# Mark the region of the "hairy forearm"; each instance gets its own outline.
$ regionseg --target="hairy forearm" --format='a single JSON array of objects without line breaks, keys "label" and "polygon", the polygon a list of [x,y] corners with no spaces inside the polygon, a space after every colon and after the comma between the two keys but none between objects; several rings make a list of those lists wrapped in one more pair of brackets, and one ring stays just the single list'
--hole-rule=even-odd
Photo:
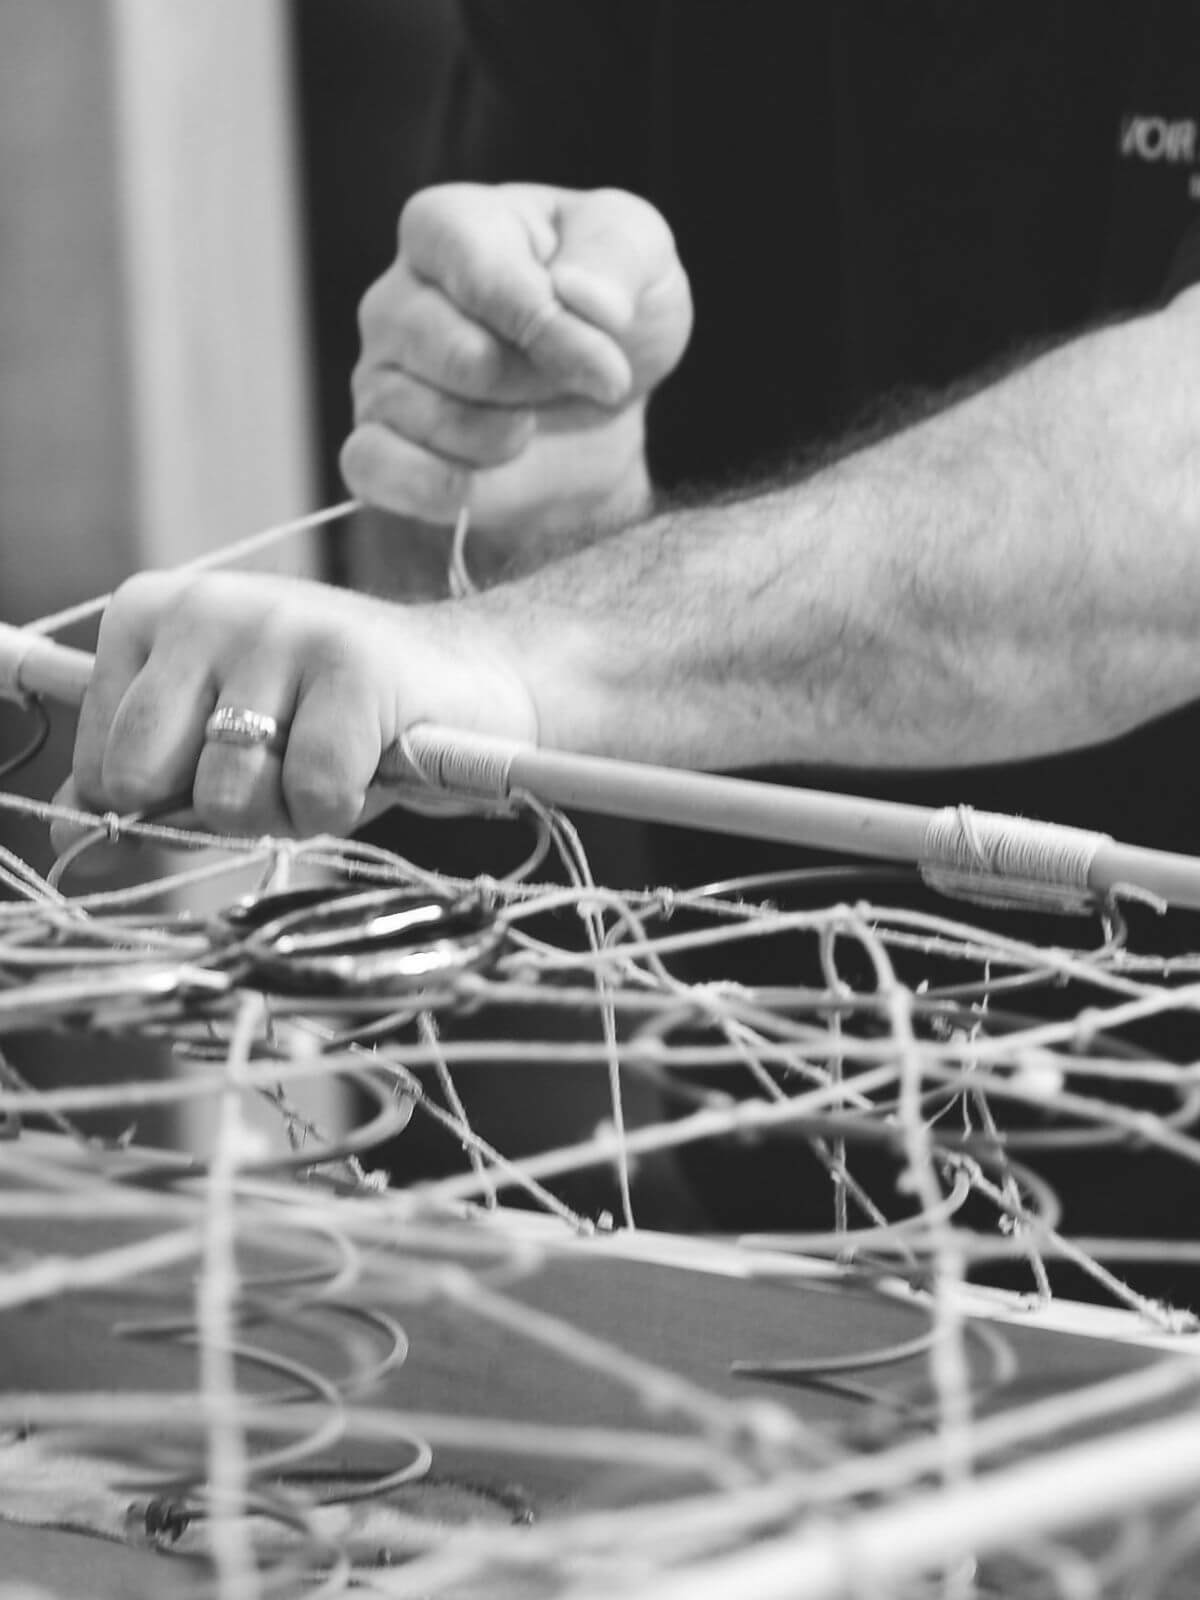
[{"label": "hairy forearm", "polygon": [[533,691],[545,744],[704,766],[730,767],[784,761],[922,765],[998,760],[1100,741],[1200,693],[1196,618],[1200,608],[1200,294],[1194,291],[1168,311],[1085,335],[929,419],[809,476],[727,505],[664,514],[469,602],[479,626],[499,641]]}]

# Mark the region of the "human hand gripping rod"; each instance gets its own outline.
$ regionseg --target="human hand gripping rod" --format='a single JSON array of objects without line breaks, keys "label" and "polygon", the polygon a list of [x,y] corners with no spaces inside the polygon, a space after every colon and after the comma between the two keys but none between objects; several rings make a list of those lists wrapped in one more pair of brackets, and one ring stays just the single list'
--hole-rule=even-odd
[{"label": "human hand gripping rod", "polygon": [[[419,722],[383,755],[374,784],[396,791],[397,802],[419,794],[505,805],[527,792],[547,804],[780,842],[859,857],[916,864],[931,886],[973,901],[996,905],[1084,911],[1108,895],[1122,893],[1200,911],[1200,858],[1122,844],[1105,835],[1053,824],[955,807],[935,809],[558,751]],[[26,630],[0,623],[0,697],[21,703],[33,696],[73,709],[80,706],[94,667],[94,657]]]}]

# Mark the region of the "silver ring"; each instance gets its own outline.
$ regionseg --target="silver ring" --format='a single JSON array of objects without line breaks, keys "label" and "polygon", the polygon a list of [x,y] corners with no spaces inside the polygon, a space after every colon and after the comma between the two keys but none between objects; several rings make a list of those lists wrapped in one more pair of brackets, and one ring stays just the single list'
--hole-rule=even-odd
[{"label": "silver ring", "polygon": [[285,742],[276,719],[271,716],[251,709],[219,704],[208,718],[205,727],[205,740],[243,747],[263,746],[276,755],[282,754]]}]

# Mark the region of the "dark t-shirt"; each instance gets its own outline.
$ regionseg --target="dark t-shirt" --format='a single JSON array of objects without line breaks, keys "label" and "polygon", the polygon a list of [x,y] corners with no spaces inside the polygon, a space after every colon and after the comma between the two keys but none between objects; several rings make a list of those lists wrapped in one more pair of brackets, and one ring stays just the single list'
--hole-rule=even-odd
[{"label": "dark t-shirt", "polygon": [[[1158,301],[1188,230],[1200,221],[1200,7],[1188,0],[1008,0],[1002,5],[961,0],[821,0],[463,0],[468,40],[446,110],[446,174],[628,188],[649,198],[671,223],[694,289],[697,325],[687,356],[651,404],[648,452],[662,486],[735,480],[805,455],[850,427],[903,413],[907,396],[932,394],[1027,349]],[[1184,849],[1200,846],[1199,717],[1187,712],[1097,753],[968,773],[892,775],[790,771],[790,778],[936,804],[959,800],[1101,828],[1131,840]],[[676,875],[689,876],[686,841],[675,849]]]},{"label": "dark t-shirt", "polygon": [[1014,347],[1150,301],[1160,290],[1172,251],[1200,205],[1188,182],[1200,173],[1194,121],[1200,116],[1200,10],[1191,4],[1026,0],[1008,3],[770,0],[464,0],[473,49],[459,76],[448,122],[455,169],[490,178],[535,176],[580,187],[612,183],[647,195],[671,221],[697,294],[697,333],[677,380],[662,392],[651,427],[654,462],[665,482],[736,471],[841,426],[895,385],[943,385]]},{"label": "dark t-shirt", "polygon": [[[905,405],[1093,324],[1155,305],[1171,278],[1198,277],[1194,231],[1200,218],[1200,6],[1185,0],[988,0],[463,0],[464,46],[445,114],[444,162],[436,176],[630,188],[652,200],[672,226],[695,293],[696,331],[682,365],[651,402],[648,445],[656,481],[666,487],[728,482],[795,464],[847,429],[905,414]],[[986,769],[881,774],[796,769],[770,776],[935,805],[962,802],[1104,829],[1121,838],[1184,850],[1200,847],[1200,708],[1187,708],[1102,749]],[[794,1151],[691,1154],[712,1222],[730,1228],[812,1220],[813,1189],[797,1182]],[[1084,1157],[1056,1173],[1096,1231],[1174,1231],[1173,1212],[1195,1214],[1200,1186],[1111,1180],[1111,1161]],[[803,859],[803,852],[654,829],[648,875],[690,883]],[[1200,934],[1193,925],[1167,936],[1196,947]],[[1062,937],[1061,930],[1034,924],[1030,938]]]}]

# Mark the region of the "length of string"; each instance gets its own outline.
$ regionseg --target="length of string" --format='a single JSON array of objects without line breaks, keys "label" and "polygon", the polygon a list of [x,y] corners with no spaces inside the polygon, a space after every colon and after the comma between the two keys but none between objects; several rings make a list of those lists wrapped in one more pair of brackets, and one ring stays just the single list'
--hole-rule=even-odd
[{"label": "length of string", "polygon": [[[233,564],[257,554],[288,538],[348,516],[362,507],[358,499],[350,499],[267,528],[236,542],[185,561],[175,569],[182,572],[197,571]],[[88,620],[103,611],[113,596],[109,592],[40,618],[25,625],[26,631],[46,635],[55,633],[76,623]]]}]

